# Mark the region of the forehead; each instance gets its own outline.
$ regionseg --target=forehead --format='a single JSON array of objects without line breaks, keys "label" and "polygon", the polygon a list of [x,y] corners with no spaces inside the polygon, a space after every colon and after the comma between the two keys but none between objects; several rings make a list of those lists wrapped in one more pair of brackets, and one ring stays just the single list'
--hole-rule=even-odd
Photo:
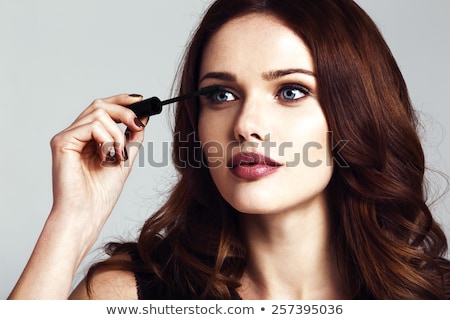
[{"label": "forehead", "polygon": [[301,38],[291,29],[280,20],[272,15],[262,14],[251,14],[236,18],[223,25],[212,37],[205,48],[202,61],[202,71],[219,68],[219,69],[238,68],[239,65],[246,65],[245,68],[252,66],[256,69],[264,67],[272,69],[280,69],[296,67],[307,69],[313,71],[313,61],[309,49]]}]

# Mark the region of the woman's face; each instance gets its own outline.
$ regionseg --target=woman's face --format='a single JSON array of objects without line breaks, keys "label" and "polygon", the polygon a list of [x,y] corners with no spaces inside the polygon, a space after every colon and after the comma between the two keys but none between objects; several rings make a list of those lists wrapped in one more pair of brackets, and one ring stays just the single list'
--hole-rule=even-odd
[{"label": "woman's face", "polygon": [[233,20],[221,27],[206,46],[201,66],[199,88],[218,84],[224,86],[224,91],[202,98],[198,130],[212,177],[224,199],[236,209],[245,213],[275,213],[296,210],[324,203],[324,191],[331,177],[333,171],[328,142],[328,126],[317,97],[317,86],[311,54],[301,38],[274,17],[260,14],[252,14]]}]

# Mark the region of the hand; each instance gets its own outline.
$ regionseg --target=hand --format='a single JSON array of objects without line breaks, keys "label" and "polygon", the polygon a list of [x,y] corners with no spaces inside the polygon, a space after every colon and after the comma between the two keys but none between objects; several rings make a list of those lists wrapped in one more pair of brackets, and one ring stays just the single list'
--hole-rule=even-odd
[{"label": "hand", "polygon": [[[94,101],[69,127],[58,134],[51,141],[53,160],[53,189],[54,201],[52,209],[30,258],[22,274],[8,299],[63,299],[68,298],[74,276],[81,262],[94,243],[118,198],[138,152],[137,148],[132,148],[127,155],[125,147],[126,142],[142,143],[144,125],[131,110],[122,106],[139,101],[142,97],[121,95]],[[123,123],[128,127],[126,139],[117,122]],[[125,165],[127,157],[129,162]]]},{"label": "hand", "polygon": [[[131,148],[128,153],[126,149],[126,142],[141,143],[144,135],[143,129],[145,124],[135,116],[134,112],[122,106],[142,100],[141,96],[118,95],[112,97],[96,100],[86,109],[79,116],[69,127],[53,137],[51,143],[53,162],[53,190],[54,200],[52,213],[59,213],[74,215],[78,221],[84,220],[86,227],[93,228],[92,232],[99,233],[103,224],[111,212],[122,190],[137,154],[139,148]],[[118,125],[119,121],[128,127],[125,135]]]}]

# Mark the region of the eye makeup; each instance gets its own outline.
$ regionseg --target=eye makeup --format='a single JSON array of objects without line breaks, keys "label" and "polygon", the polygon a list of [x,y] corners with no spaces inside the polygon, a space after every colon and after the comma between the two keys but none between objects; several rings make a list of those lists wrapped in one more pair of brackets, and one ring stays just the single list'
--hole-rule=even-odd
[{"label": "eye makeup", "polygon": [[134,112],[138,118],[143,117],[159,114],[162,112],[162,106],[184,100],[200,96],[207,96],[224,90],[221,85],[213,85],[206,87],[200,89],[200,90],[189,93],[185,95],[180,96],[162,101],[157,97],[152,97],[130,105],[126,106]]}]

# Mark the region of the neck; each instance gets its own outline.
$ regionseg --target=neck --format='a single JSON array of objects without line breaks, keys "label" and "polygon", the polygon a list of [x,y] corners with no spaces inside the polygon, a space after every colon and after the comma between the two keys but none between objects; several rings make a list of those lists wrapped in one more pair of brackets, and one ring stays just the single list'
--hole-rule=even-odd
[{"label": "neck", "polygon": [[338,272],[337,260],[332,243],[329,223],[330,219],[325,199],[320,198],[305,206],[284,212],[260,215],[242,215],[242,230],[249,254],[248,263],[242,279],[241,296],[247,299],[344,299],[342,282]]}]

